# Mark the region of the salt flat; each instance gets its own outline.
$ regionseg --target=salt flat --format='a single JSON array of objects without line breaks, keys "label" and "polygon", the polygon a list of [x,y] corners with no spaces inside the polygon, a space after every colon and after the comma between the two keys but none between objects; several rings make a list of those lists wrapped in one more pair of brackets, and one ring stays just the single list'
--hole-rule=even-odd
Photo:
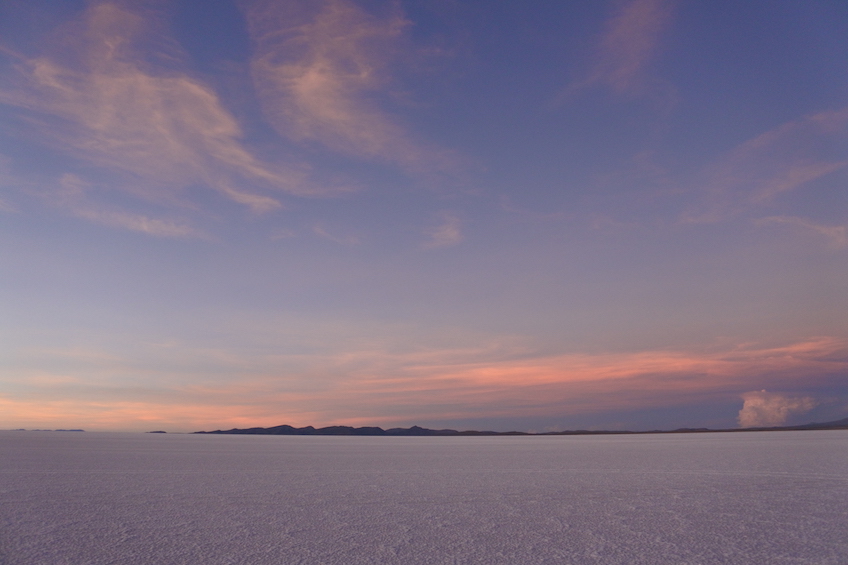
[{"label": "salt flat", "polygon": [[675,435],[427,438],[189,435],[39,432],[0,432],[0,561],[3,565],[188,564],[652,564],[848,564],[848,431],[806,431]]}]

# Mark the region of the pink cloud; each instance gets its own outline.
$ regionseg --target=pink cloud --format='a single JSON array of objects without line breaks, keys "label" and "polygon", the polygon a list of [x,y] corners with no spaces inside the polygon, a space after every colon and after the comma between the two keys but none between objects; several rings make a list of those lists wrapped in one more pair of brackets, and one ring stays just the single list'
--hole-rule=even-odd
[{"label": "pink cloud", "polygon": [[[148,201],[171,204],[181,201],[183,188],[196,184],[205,185],[258,213],[281,207],[273,192],[305,196],[333,192],[308,181],[309,169],[299,164],[277,164],[261,160],[244,144],[241,126],[209,86],[173,68],[158,68],[148,62],[155,46],[171,43],[159,30],[165,27],[147,12],[144,17],[112,2],[93,3],[79,21],[72,22],[56,32],[64,51],[33,58],[17,56],[17,75],[0,90],[0,100],[21,110],[35,128],[42,141],[112,175],[110,185]],[[121,212],[101,213],[77,214],[97,222],[143,231],[172,232],[179,229],[153,220],[146,222]],[[170,56],[172,62],[178,59],[179,53]]]},{"label": "pink cloud", "polygon": [[94,223],[160,237],[207,237],[202,233],[183,221],[170,219],[153,218],[143,215],[116,210],[100,204],[85,195],[93,187],[75,175],[65,173],[59,181],[59,189],[52,194],[54,202],[69,211],[75,216]]},{"label": "pink cloud", "polygon": [[[492,417],[547,417],[621,410],[640,410],[695,403],[706,399],[732,401],[733,397],[752,390],[814,387],[847,368],[848,341],[823,337],[772,347],[742,345],[715,351],[651,351],[609,354],[572,354],[541,356],[517,342],[509,340],[458,348],[405,348],[382,341],[351,343],[347,350],[326,354],[278,355],[222,350],[152,347],[129,359],[76,350],[34,351],[19,359],[19,366],[9,366],[24,394],[14,398],[7,394],[0,426],[19,427],[30,409],[39,426],[68,427],[106,426],[103,422],[122,422],[123,429],[148,427],[155,422],[185,430],[240,426],[359,424],[388,424],[428,420]],[[765,414],[772,404],[757,405],[753,399],[744,414]],[[37,363],[67,367],[62,373],[38,368]],[[805,401],[793,408],[784,402],[791,414],[808,405]],[[125,384],[145,382],[144,389]],[[227,374],[227,379],[215,379],[214,374]],[[216,367],[211,375],[206,367]]]},{"label": "pink cloud", "polygon": [[72,399],[66,400],[23,400],[0,397],[0,409],[4,414],[4,422],[16,422],[15,426],[32,429],[79,428],[91,431],[148,431],[166,425],[172,431],[198,431],[197,427],[200,422],[226,422],[235,427],[241,426],[250,427],[255,420],[249,406],[180,403],[172,404],[131,401],[112,401],[108,402]]},{"label": "pink cloud", "polygon": [[420,410],[432,418],[437,416],[431,407],[448,404],[456,405],[456,413],[480,413],[516,416],[523,415],[549,415],[553,413],[588,413],[599,410],[644,408],[675,403],[705,395],[720,395],[727,391],[755,383],[788,383],[806,373],[828,373],[848,367],[848,363],[828,361],[828,357],[836,351],[844,351],[848,345],[836,339],[820,338],[774,348],[739,347],[729,351],[706,353],[652,351],[628,354],[594,355],[567,355],[492,363],[471,361],[446,365],[411,362],[392,372],[390,377],[379,374],[351,379],[348,394],[376,394],[382,403],[403,407],[390,416],[396,418],[408,410]]},{"label": "pink cloud", "polygon": [[452,159],[447,152],[427,146],[414,140],[396,118],[382,109],[376,99],[391,86],[390,64],[400,49],[400,39],[410,23],[397,13],[381,19],[370,15],[350,0],[326,0],[319,2],[275,2],[271,0],[256,0],[245,4],[250,30],[258,48],[252,63],[253,76],[266,114],[279,133],[296,141],[316,141],[333,150],[362,158],[392,162],[411,172],[450,170]]},{"label": "pink cloud", "polygon": [[791,415],[808,413],[816,404],[815,400],[809,397],[796,397],[775,393],[770,393],[765,390],[748,392],[742,395],[744,402],[743,406],[738,415],[739,424],[741,428],[778,426],[784,424]]}]

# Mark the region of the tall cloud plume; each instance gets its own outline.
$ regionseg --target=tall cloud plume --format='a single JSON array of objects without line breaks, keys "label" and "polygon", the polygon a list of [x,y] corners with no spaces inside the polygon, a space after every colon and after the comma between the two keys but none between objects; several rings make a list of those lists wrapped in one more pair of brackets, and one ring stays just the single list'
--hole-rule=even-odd
[{"label": "tall cloud plume", "polygon": [[[0,89],[0,100],[21,110],[36,128],[43,141],[112,175],[123,175],[123,188],[152,201],[174,200],[182,188],[194,184],[207,185],[230,199],[260,212],[281,206],[275,197],[259,191],[308,195],[322,192],[307,181],[307,171],[297,166],[286,167],[261,161],[243,144],[241,127],[210,87],[168,65],[151,63],[159,54],[150,46],[165,45],[177,52],[170,41],[157,31],[155,18],[130,11],[117,4],[108,2],[91,5],[81,19],[57,31],[63,51],[34,58],[18,57],[14,86]],[[158,58],[173,63],[175,56]]]},{"label": "tall cloud plume", "polygon": [[256,55],[252,63],[252,73],[265,113],[279,133],[299,142],[317,142],[332,150],[356,157],[390,162],[410,172],[446,171],[450,167],[448,153],[415,142],[393,116],[381,108],[380,99],[392,82],[389,70],[393,57],[399,52],[399,42],[409,22],[396,13],[381,19],[370,15],[349,0],[324,0],[320,2],[256,0],[244,3],[250,31],[256,45]]},{"label": "tall cloud plume", "polygon": [[803,414],[811,410],[816,404],[812,398],[806,397],[793,397],[775,393],[770,393],[764,390],[745,393],[742,397],[744,402],[742,408],[739,412],[738,419],[741,428],[776,426],[784,424],[790,416],[797,414]]}]

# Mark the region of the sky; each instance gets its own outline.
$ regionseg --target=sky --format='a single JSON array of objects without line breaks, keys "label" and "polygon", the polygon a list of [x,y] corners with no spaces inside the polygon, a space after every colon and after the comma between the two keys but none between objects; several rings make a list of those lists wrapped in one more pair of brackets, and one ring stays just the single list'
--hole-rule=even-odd
[{"label": "sky", "polygon": [[514,430],[729,428],[827,421],[848,417],[848,4],[840,0],[593,1],[324,0],[4,0],[0,13],[0,428],[183,432],[286,424]]}]

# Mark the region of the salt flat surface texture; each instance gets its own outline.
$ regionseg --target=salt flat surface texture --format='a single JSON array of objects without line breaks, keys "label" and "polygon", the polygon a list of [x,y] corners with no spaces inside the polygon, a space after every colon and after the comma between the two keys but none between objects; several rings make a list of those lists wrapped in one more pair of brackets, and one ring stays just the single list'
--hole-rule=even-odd
[{"label": "salt flat surface texture", "polygon": [[35,432],[0,432],[0,561],[3,565],[188,564],[511,564],[848,564],[848,431],[801,432],[583,437],[484,437],[434,438],[241,436]]}]

